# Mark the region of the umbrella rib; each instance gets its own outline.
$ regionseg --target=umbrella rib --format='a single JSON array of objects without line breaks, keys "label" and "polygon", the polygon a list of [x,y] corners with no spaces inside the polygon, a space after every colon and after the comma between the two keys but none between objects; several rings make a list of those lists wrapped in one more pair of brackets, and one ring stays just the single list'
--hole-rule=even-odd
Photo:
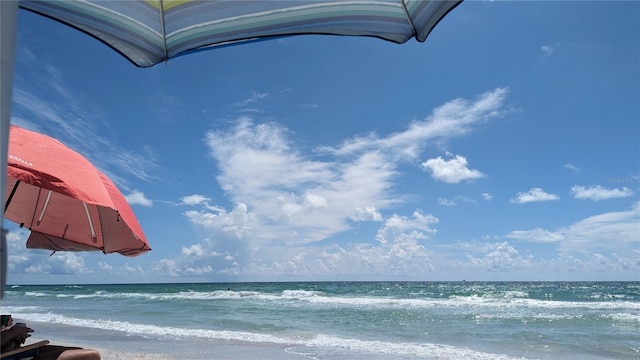
[{"label": "umbrella rib", "polygon": [[4,212],[5,214],[7,210],[10,203],[21,181],[20,180],[16,180],[16,182],[13,187],[11,192],[5,204]]},{"label": "umbrella rib", "polygon": [[[52,241],[49,235],[44,233],[39,233],[39,235],[40,235],[50,243],[54,248],[58,246],[57,245],[53,240]],[[56,250],[53,250],[51,254],[48,256],[51,256],[56,253]]]},{"label": "umbrella rib", "polygon": [[162,32],[163,45],[164,58],[165,64],[168,64],[168,59],[169,59],[168,55],[167,44],[166,33],[164,17],[164,7],[163,0],[159,0],[160,10],[160,21]]},{"label": "umbrella rib", "polygon": [[418,34],[411,17],[407,9],[405,2],[405,0],[400,0],[400,4],[401,4],[405,14],[408,22],[411,27],[413,34],[414,38],[418,39]]},{"label": "umbrella rib", "polygon": [[40,215],[37,222],[37,225],[40,225],[42,221],[44,215],[48,206],[52,193],[53,192],[49,190],[44,204]]},{"label": "umbrella rib", "polygon": [[28,225],[28,228],[30,231],[34,223],[34,221],[39,203],[40,203],[40,195],[43,189],[39,187],[37,189],[37,196],[35,200],[35,204],[32,212],[30,221]]},{"label": "umbrella rib", "polygon": [[95,243],[97,237],[96,236],[94,225],[92,220],[86,203],[84,202],[82,202],[88,221],[91,232],[91,236]]}]

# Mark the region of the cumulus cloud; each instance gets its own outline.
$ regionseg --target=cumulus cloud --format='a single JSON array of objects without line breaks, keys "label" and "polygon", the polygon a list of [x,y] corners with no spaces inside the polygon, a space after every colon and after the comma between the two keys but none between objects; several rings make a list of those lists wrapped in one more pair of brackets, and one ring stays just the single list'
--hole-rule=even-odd
[{"label": "cumulus cloud", "polygon": [[147,198],[146,198],[144,193],[137,190],[134,190],[133,192],[128,195],[125,196],[125,197],[127,201],[130,205],[139,205],[149,207],[153,206],[153,201]]},{"label": "cumulus cloud", "polygon": [[381,243],[385,244],[391,242],[402,242],[408,239],[415,240],[427,239],[429,235],[436,233],[436,230],[431,228],[430,225],[438,223],[439,219],[429,214],[423,214],[420,210],[415,210],[411,217],[400,216],[395,214],[386,220],[376,235],[376,239]]},{"label": "cumulus cloud", "polygon": [[173,259],[164,259],[156,263],[153,269],[154,273],[172,277],[196,277],[211,274],[222,274],[226,275],[233,274],[237,274],[237,265],[234,261],[234,256],[227,252],[220,252],[216,250],[220,243],[209,239],[205,239],[200,243],[194,244],[187,246],[183,246],[180,255]]},{"label": "cumulus cloud", "polygon": [[[592,280],[602,273],[615,271],[628,272],[632,274],[640,269],[640,262],[638,258],[640,251],[636,248],[627,249],[625,255],[614,252],[601,251],[593,248],[579,252],[559,252],[554,256],[536,257],[530,254],[530,247],[523,243],[513,244],[506,241],[500,241],[493,243],[480,243],[474,242],[458,244],[458,246],[463,247],[468,251],[467,260],[463,262],[449,261],[451,271],[463,271],[470,275],[477,274],[493,274],[492,279],[501,278],[502,272],[506,279],[512,279],[515,274],[520,274],[531,280],[550,279],[557,279],[560,273],[563,277],[573,273],[573,278],[587,280]],[[540,248],[541,244],[535,244],[535,248]]]},{"label": "cumulus cloud", "polygon": [[188,247],[183,247],[182,250],[182,255],[187,256],[202,257],[206,255],[207,255],[207,253],[203,247],[202,244],[195,244]]},{"label": "cumulus cloud", "polygon": [[449,183],[458,183],[465,180],[471,180],[484,177],[485,175],[479,171],[468,168],[468,163],[466,158],[457,154],[452,160],[446,160],[441,157],[427,160],[421,164],[422,167],[431,171],[431,176],[436,180],[443,181]]},{"label": "cumulus cloud", "polygon": [[205,266],[195,267],[187,266],[183,272],[187,275],[194,275],[198,276],[207,274],[212,273],[214,272],[214,268],[212,266],[208,265],[203,265]]},{"label": "cumulus cloud", "polygon": [[559,195],[551,194],[546,192],[540,188],[533,188],[526,192],[521,192],[517,193],[516,197],[510,200],[511,203],[522,204],[531,202],[535,202],[550,201],[559,200]]},{"label": "cumulus cloud", "polygon": [[374,221],[379,222],[383,220],[381,213],[375,209],[376,208],[371,206],[364,208],[356,208],[356,216],[351,218],[355,221]]},{"label": "cumulus cloud", "polygon": [[[352,228],[356,222],[385,222],[377,237],[381,244],[390,244],[401,239],[423,239],[436,231],[430,227],[437,218],[417,212],[408,218],[395,214],[385,220],[384,212],[405,201],[405,197],[396,193],[395,185],[400,174],[398,170],[400,164],[417,159],[426,146],[439,144],[449,139],[469,133],[480,124],[501,117],[508,111],[504,104],[508,90],[503,87],[481,94],[476,100],[456,99],[437,108],[424,120],[412,122],[405,130],[382,137],[372,134],[350,138],[336,146],[319,146],[316,150],[317,157],[301,152],[287,128],[275,122],[257,123],[249,117],[241,117],[231,129],[210,131],[206,135],[206,142],[219,171],[216,180],[230,201],[237,205],[233,210],[227,211],[221,207],[212,212],[205,208],[183,212],[189,221],[205,230],[212,241],[211,246],[229,250],[242,270],[254,257],[269,258],[264,252],[285,243],[288,248],[298,249],[328,239]],[[466,168],[466,159],[458,157],[446,163],[456,174],[444,176],[448,181],[460,181],[481,176],[478,171]],[[200,206],[211,201],[204,196],[183,197],[182,202]],[[290,269],[290,263],[273,260],[285,269]],[[401,231],[392,224],[405,221],[405,228]],[[266,266],[265,261],[253,262],[256,269]],[[254,93],[256,102],[264,97]]]},{"label": "cumulus cloud", "polygon": [[575,199],[588,200],[598,201],[603,200],[615,198],[620,198],[632,196],[634,193],[630,188],[624,187],[620,189],[616,188],[605,188],[601,186],[583,187],[585,186],[573,186],[571,189],[571,193]]},{"label": "cumulus cloud", "polygon": [[238,203],[231,212],[223,211],[216,213],[212,213],[204,211],[190,210],[183,213],[192,223],[197,224],[209,230],[215,230],[222,233],[232,234],[233,237],[241,239],[254,232],[257,227],[257,220],[254,214],[250,213],[245,203]]},{"label": "cumulus cloud", "polygon": [[404,242],[397,242],[375,246],[369,244],[355,243],[340,246],[336,244],[328,246],[320,251],[316,248],[299,249],[295,253],[287,248],[277,249],[283,256],[267,261],[257,259],[246,266],[243,271],[255,278],[263,277],[267,274],[281,278],[289,276],[294,278],[301,277],[320,279],[342,279],[346,278],[371,280],[379,278],[384,279],[397,276],[405,277],[409,274],[417,278],[424,277],[426,273],[434,270],[431,258],[432,253],[424,246],[412,240],[408,240]]},{"label": "cumulus cloud", "polygon": [[85,264],[84,259],[81,255],[71,252],[57,252],[53,255],[51,255],[46,263],[34,264],[29,265],[23,270],[27,273],[40,274],[44,273],[53,274],[89,274],[93,271]]},{"label": "cumulus cloud", "polygon": [[108,272],[112,272],[114,269],[114,267],[113,266],[102,261],[98,261],[97,264],[98,268],[101,270]]},{"label": "cumulus cloud", "polygon": [[[287,136],[288,131],[280,125],[273,123],[255,124],[250,119],[242,118],[234,129],[228,132],[209,132],[207,140],[221,173],[216,179],[232,201],[244,203],[258,223],[255,239],[263,239],[267,233],[277,238],[300,243],[318,240],[348,229],[352,220],[363,220],[367,209],[381,209],[403,201],[391,191],[396,173],[396,165],[380,152],[371,151],[346,159],[314,160],[295,150]],[[378,219],[373,212],[374,220]]]},{"label": "cumulus cloud", "polygon": [[[283,243],[271,242],[269,247],[263,247],[256,241],[245,242],[246,248],[233,250],[234,254],[217,252],[215,249],[220,247],[223,235],[183,248],[181,256],[177,259],[164,261],[156,270],[169,276],[178,276],[195,275],[195,272],[187,273],[186,268],[193,269],[209,266],[213,274],[233,276],[243,275],[256,279],[276,277],[281,278],[289,276],[321,279],[354,278],[372,279],[377,277],[402,276],[409,274],[422,274],[433,269],[430,260],[431,252],[420,243],[436,232],[430,226],[438,221],[435,217],[416,210],[412,216],[406,217],[395,214],[388,218],[378,229],[378,244],[352,242],[343,246],[333,243],[317,246],[312,244],[291,246]],[[233,243],[238,244],[238,239],[229,238]],[[228,244],[222,247],[230,249]]]},{"label": "cumulus cloud", "polygon": [[489,193],[485,193],[487,192],[483,193],[482,192],[482,196],[484,200],[489,201],[493,199],[493,196]]},{"label": "cumulus cloud", "polygon": [[513,271],[516,270],[530,267],[533,260],[531,256],[522,256],[512,245],[505,241],[500,243],[491,243],[483,246],[483,257],[478,257],[470,255],[468,258],[470,265],[482,268],[484,270],[499,272]]}]

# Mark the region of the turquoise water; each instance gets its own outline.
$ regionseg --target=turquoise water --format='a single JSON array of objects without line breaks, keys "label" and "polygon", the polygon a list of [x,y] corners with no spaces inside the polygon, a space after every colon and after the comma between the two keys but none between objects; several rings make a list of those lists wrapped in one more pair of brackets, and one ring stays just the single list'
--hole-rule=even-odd
[{"label": "turquoise water", "polygon": [[314,359],[521,359],[640,359],[640,282],[325,282],[291,283],[138,284],[119,285],[29,286],[8,286],[1,311],[30,324],[38,323],[38,336],[67,334],[69,342],[73,336],[84,336],[98,347],[101,341],[110,345],[143,339],[168,344],[177,339],[188,340],[192,346],[207,348],[223,341],[250,346],[275,345],[290,356]]}]

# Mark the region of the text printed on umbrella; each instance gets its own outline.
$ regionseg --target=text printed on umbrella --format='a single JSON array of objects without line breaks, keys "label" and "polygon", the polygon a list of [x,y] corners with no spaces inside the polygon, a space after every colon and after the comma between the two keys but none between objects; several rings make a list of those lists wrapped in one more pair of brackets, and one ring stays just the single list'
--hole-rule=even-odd
[{"label": "text printed on umbrella", "polygon": [[13,155],[9,155],[9,159],[14,160],[14,161],[22,163],[31,167],[33,167],[33,165],[32,163],[20,158]]}]

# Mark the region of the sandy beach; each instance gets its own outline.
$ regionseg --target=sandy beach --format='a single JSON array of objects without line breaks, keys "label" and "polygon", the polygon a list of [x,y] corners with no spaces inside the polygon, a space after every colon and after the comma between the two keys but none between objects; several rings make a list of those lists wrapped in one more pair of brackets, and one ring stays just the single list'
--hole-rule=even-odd
[{"label": "sandy beach", "polygon": [[276,344],[265,342],[260,343],[237,340],[229,340],[194,337],[174,336],[168,333],[163,336],[155,336],[133,335],[120,331],[82,327],[33,321],[28,321],[27,324],[34,329],[33,335],[27,340],[26,344],[34,343],[43,340],[49,340],[50,344],[73,347],[91,348],[100,352],[102,360],[160,360],[187,359],[192,360],[233,359],[237,360],[250,359],[281,359],[286,360],[307,359],[305,351],[295,350],[290,346],[283,344]]},{"label": "sandy beach", "polygon": [[114,348],[98,347],[88,344],[65,342],[67,341],[60,341],[49,337],[48,339],[38,338],[30,338],[25,344],[25,346],[42,340],[49,340],[51,345],[56,345],[74,347],[92,348],[100,352],[102,360],[126,359],[137,360],[152,360],[175,359],[169,354],[145,353],[132,351],[122,348]]},{"label": "sandy beach", "polygon": [[44,338],[33,337],[28,340],[27,344],[43,340],[49,340],[50,344],[74,347],[92,348],[100,352],[102,360],[181,360],[188,359],[192,360],[219,359],[278,359],[291,360],[308,358],[303,354],[290,352],[284,346],[278,345],[253,344],[240,342],[212,341],[207,342],[186,340],[182,339],[178,340],[138,339],[138,341],[119,341],[115,340],[101,341],[92,344],[82,341],[71,342],[48,336]]}]

